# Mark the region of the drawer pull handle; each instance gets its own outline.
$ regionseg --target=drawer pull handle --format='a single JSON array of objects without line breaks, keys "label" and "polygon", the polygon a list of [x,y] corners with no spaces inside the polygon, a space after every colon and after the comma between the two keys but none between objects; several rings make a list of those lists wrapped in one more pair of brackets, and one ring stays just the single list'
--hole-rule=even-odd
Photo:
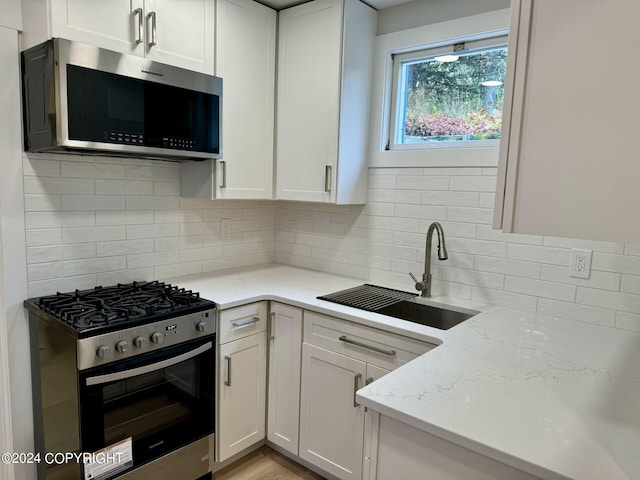
[{"label": "drawer pull handle", "polygon": [[227,363],[227,377],[224,383],[227,386],[231,386],[231,357],[229,356],[224,356],[225,360]]},{"label": "drawer pull handle", "polygon": [[366,344],[362,342],[356,340],[350,339],[344,335],[339,337],[339,340],[345,343],[354,345],[362,348],[367,349],[386,356],[393,357],[397,354],[395,350],[388,350],[382,349],[378,347]]},{"label": "drawer pull handle", "polygon": [[363,375],[359,373],[354,376],[354,383],[353,402],[353,406],[357,408],[357,407],[361,406],[357,403],[356,398],[356,393],[359,387],[359,381],[362,376]]},{"label": "drawer pull handle", "polygon": [[252,319],[242,322],[232,322],[232,326],[234,330],[237,329],[245,328],[245,327],[253,325],[259,322],[260,321],[260,317],[253,317]]},{"label": "drawer pull handle", "polygon": [[134,23],[135,21],[135,17],[138,16],[137,28],[138,32],[138,36],[135,41],[136,45],[143,43],[143,25],[144,21],[143,16],[143,12],[142,8],[138,8],[133,11]]}]

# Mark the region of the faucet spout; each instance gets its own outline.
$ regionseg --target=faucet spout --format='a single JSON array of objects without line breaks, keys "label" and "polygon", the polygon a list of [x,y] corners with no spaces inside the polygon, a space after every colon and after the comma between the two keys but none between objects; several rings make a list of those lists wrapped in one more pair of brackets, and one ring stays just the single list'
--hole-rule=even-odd
[{"label": "faucet spout", "polygon": [[439,260],[444,260],[448,259],[448,254],[446,249],[444,233],[443,229],[440,223],[434,221],[429,227],[427,231],[426,240],[425,263],[425,267],[421,284],[416,282],[416,288],[422,291],[421,296],[424,297],[431,297],[431,276],[430,269],[433,232],[436,231],[438,236],[438,251],[437,255]]}]

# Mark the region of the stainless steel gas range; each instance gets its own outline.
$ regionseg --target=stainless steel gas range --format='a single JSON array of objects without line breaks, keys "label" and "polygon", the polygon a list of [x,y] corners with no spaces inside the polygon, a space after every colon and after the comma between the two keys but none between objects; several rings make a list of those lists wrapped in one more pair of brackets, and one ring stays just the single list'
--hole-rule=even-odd
[{"label": "stainless steel gas range", "polygon": [[214,442],[215,302],[200,298],[199,294],[157,281],[131,283],[29,299],[23,303],[29,312],[36,452],[38,456],[38,480],[105,480],[172,479],[191,480],[211,478]]}]

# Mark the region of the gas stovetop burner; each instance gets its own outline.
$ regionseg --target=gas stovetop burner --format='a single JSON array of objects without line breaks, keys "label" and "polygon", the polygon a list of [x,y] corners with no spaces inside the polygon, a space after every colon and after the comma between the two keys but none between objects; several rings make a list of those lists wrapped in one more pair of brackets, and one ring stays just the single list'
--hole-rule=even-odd
[{"label": "gas stovetop burner", "polygon": [[200,297],[199,293],[158,281],[135,282],[106,287],[99,286],[92,289],[63,293],[31,299],[27,302],[68,325],[79,332],[107,329],[111,330],[140,323],[145,323],[173,316],[182,315],[214,307],[215,303]]}]

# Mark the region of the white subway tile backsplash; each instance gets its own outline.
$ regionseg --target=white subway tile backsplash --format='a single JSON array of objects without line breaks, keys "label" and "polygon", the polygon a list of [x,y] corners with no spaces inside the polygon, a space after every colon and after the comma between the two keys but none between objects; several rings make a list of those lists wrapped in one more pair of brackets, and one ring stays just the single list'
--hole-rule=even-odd
[{"label": "white subway tile backsplash", "polygon": [[25,216],[26,230],[57,227],[67,227],[88,226],[95,225],[96,212],[26,212]]},{"label": "white subway tile backsplash", "polygon": [[106,226],[84,227],[75,227],[63,228],[63,243],[72,243],[95,242],[101,241],[124,240],[126,237],[126,233],[125,226],[119,225],[117,226]]},{"label": "white subway tile backsplash", "polygon": [[546,246],[566,248],[573,249],[573,248],[590,250],[607,253],[622,254],[624,250],[624,244],[620,243],[597,241],[593,241],[555,237],[544,237],[544,245]]},{"label": "white subway tile backsplash", "polygon": [[26,231],[26,246],[31,247],[49,245],[56,245],[62,243],[62,228],[53,228],[51,229],[34,229]]},{"label": "white subway tile backsplash", "polygon": [[632,255],[624,255],[608,254],[593,251],[591,266],[592,270],[600,270],[612,272],[617,272],[634,275],[640,275],[640,258]]},{"label": "white subway tile backsplash", "polygon": [[57,211],[61,210],[61,200],[59,195],[33,194],[24,194],[24,202],[25,212],[44,211]]},{"label": "white subway tile backsplash", "polygon": [[479,239],[497,241],[513,243],[535,245],[542,245],[544,240],[543,236],[532,235],[503,233],[502,231],[493,229],[491,225],[477,225],[477,238]]},{"label": "white subway tile backsplash", "polygon": [[538,263],[520,261],[493,257],[475,256],[474,268],[480,271],[496,273],[502,273],[506,275],[524,277],[534,279],[540,279],[541,265]]},{"label": "white subway tile backsplash", "polygon": [[507,257],[512,259],[566,266],[570,266],[570,250],[566,249],[516,244],[510,243],[507,252]]},{"label": "white subway tile backsplash", "polygon": [[397,175],[396,188],[402,190],[449,190],[450,176],[445,176],[413,175],[408,176],[404,175]]},{"label": "white subway tile backsplash", "polygon": [[61,178],[47,177],[24,177],[24,193],[29,194],[93,194],[95,190],[94,180],[80,179]]},{"label": "white subway tile backsplash", "polygon": [[449,189],[456,191],[485,192],[495,192],[496,188],[496,177],[488,176],[451,176]]},{"label": "white subway tile backsplash", "polygon": [[573,302],[576,297],[576,287],[557,283],[519,277],[505,276],[504,290],[523,294],[534,295],[538,297],[548,298]]},{"label": "white subway tile backsplash", "polygon": [[493,220],[493,211],[489,209],[479,208],[449,206],[447,209],[446,219],[450,221],[459,222],[466,222],[480,224],[491,224]]},{"label": "white subway tile backsplash", "polygon": [[422,219],[429,219],[430,221],[443,220],[447,218],[447,206],[410,205],[397,204],[396,209],[395,216],[398,217]]},{"label": "white subway tile backsplash", "polygon": [[63,262],[55,262],[53,263],[41,263],[28,265],[27,272],[27,277],[28,281],[32,281],[43,280],[62,277],[64,276]]},{"label": "white subway tile backsplash", "polygon": [[180,204],[178,196],[166,196],[150,195],[146,196],[136,195],[128,195],[126,198],[126,208],[132,210],[151,209],[149,210],[170,209],[178,209]]},{"label": "white subway tile backsplash", "polygon": [[138,240],[127,240],[104,242],[97,243],[97,256],[101,257],[132,254],[139,253],[150,253],[154,251],[154,239],[140,239]]},{"label": "white subway tile backsplash", "polygon": [[[497,168],[370,168],[368,205],[335,205],[303,202],[190,199],[179,197],[179,165],[142,160],[42,155],[23,156],[29,296],[136,280],[147,280],[275,262],[355,277],[366,281],[412,292],[413,284],[407,272],[421,273],[424,266],[425,233],[432,222],[439,221],[443,226],[450,259],[437,261],[435,246],[432,255],[433,293],[465,298],[599,324],[640,331],[640,246],[504,233],[491,228]],[[567,277],[571,248],[594,250],[590,279]],[[232,219],[232,235],[223,239],[220,234],[220,218]]]},{"label": "white subway tile backsplash", "polygon": [[607,290],[618,291],[620,288],[620,274],[616,273],[604,272],[592,270],[589,279],[582,279],[573,277],[569,277],[569,267],[542,264],[542,268],[541,279],[543,280],[571,284]]},{"label": "white subway tile backsplash", "polygon": [[179,236],[179,224],[154,224],[152,225],[126,225],[126,239],[150,238]]},{"label": "white subway tile backsplash", "polygon": [[590,305],[610,309],[640,314],[640,295],[608,291],[583,287],[578,287],[576,301],[579,304]]},{"label": "white subway tile backsplash", "polygon": [[23,174],[26,176],[55,177],[60,177],[60,161],[56,160],[42,159],[32,158],[30,154],[23,156]]},{"label": "white subway tile backsplash", "polygon": [[88,210],[92,211],[105,210],[109,211],[116,210],[125,210],[125,198],[120,196],[110,195],[61,195],[61,203],[62,210],[71,211],[79,211]]},{"label": "white subway tile backsplash", "polygon": [[99,226],[135,225],[154,224],[154,212],[147,210],[121,210],[117,211],[95,211],[95,224]]},{"label": "white subway tile backsplash", "polygon": [[615,322],[615,326],[622,329],[634,331],[640,333],[640,315],[626,312],[617,312]]},{"label": "white subway tile backsplash", "polygon": [[27,247],[27,263],[32,264],[67,260],[92,258],[96,257],[96,245],[92,243],[88,244],[79,244],[57,245],[34,247]]},{"label": "white subway tile backsplash", "polygon": [[60,164],[62,177],[73,178],[106,179],[125,179],[125,166],[116,164],[91,162],[92,163],[61,161]]},{"label": "white subway tile backsplash", "polygon": [[551,316],[568,318],[589,323],[607,326],[614,326],[616,317],[616,311],[594,307],[568,302],[543,298],[538,298],[538,312]]},{"label": "white subway tile backsplash", "polygon": [[428,205],[445,205],[458,206],[477,207],[479,202],[479,192],[465,192],[443,191],[422,191],[421,203]]},{"label": "white subway tile backsplash", "polygon": [[126,258],[127,260],[127,267],[129,269],[171,264],[175,264],[179,263],[179,251],[171,251],[169,252],[163,252],[143,254],[128,255]]},{"label": "white subway tile backsplash", "polygon": [[70,260],[64,262],[64,276],[74,276],[95,273],[100,273],[113,271],[124,270],[127,266],[126,257],[122,256],[118,256],[116,257],[111,257],[95,258],[80,260]]}]

